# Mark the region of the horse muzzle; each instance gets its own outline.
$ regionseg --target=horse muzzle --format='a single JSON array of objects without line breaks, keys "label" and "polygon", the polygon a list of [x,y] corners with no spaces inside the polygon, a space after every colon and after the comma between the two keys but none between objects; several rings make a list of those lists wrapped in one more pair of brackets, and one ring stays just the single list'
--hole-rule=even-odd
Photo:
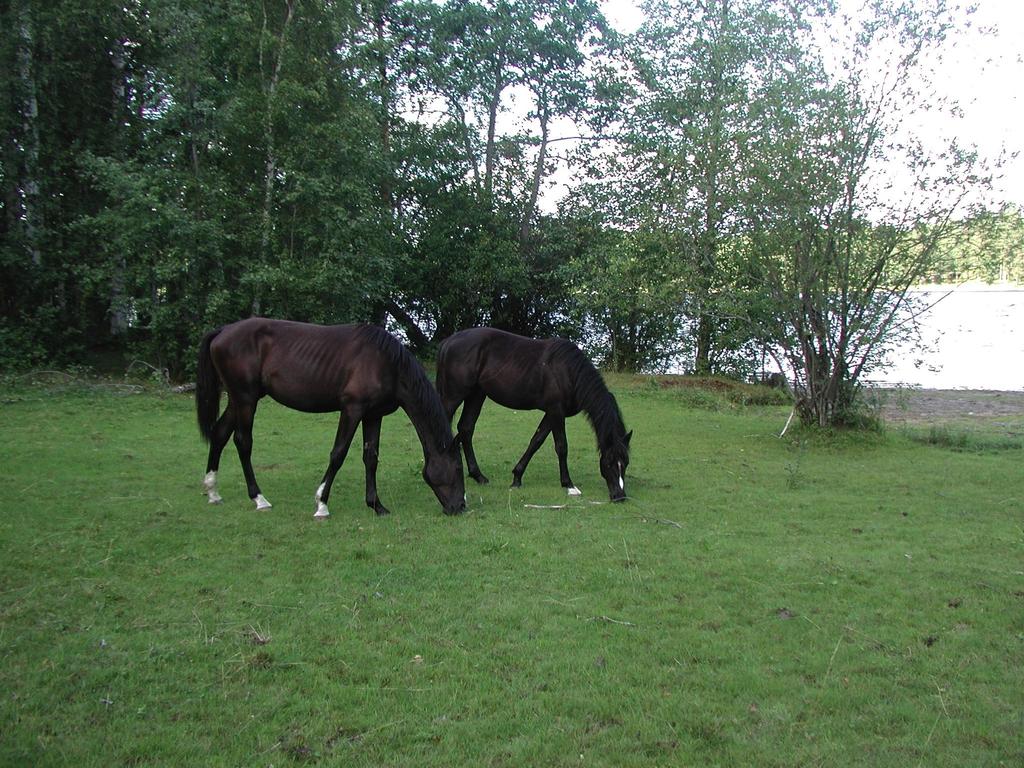
[{"label": "horse muzzle", "polygon": [[443,508],[445,515],[457,515],[463,513],[466,508],[466,504],[465,499],[459,499],[459,500],[445,504]]}]

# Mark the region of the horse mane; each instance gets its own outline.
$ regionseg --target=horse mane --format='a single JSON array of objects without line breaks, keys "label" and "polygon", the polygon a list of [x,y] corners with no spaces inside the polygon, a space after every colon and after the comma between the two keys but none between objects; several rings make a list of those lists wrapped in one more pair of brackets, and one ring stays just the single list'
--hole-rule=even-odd
[{"label": "horse mane", "polygon": [[586,355],[573,343],[564,339],[552,339],[550,350],[550,360],[558,362],[566,367],[574,383],[576,401],[587,417],[595,433],[599,450],[603,453],[620,445],[628,457],[628,446],[625,440],[626,431],[620,409],[614,396],[608,389],[600,373]]},{"label": "horse mane", "polygon": [[389,363],[394,366],[402,383],[410,395],[412,402],[422,419],[422,425],[427,433],[441,450],[447,450],[453,441],[450,422],[446,415],[441,400],[421,364],[404,345],[382,327],[374,325],[362,325],[357,328],[357,336],[362,340],[370,343],[385,356]]}]

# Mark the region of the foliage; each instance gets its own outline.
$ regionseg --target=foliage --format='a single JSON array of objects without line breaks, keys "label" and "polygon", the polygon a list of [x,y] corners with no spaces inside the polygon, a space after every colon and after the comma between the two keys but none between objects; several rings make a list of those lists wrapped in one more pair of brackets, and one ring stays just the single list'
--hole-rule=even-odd
[{"label": "foliage", "polygon": [[1005,282],[1024,284],[1024,217],[1019,209],[1013,206],[1004,206],[999,212],[983,212],[967,218],[963,223],[963,235],[958,239],[939,246],[932,272],[928,276],[933,283],[955,283],[967,281],[979,281],[987,283]]},{"label": "foliage", "polygon": [[618,371],[655,371],[667,369],[679,355],[679,280],[672,278],[675,267],[663,238],[651,232],[639,231],[627,234],[609,233],[601,234],[598,230],[581,255],[572,262],[567,272],[572,288],[577,325],[587,330],[582,341],[608,369]]},{"label": "foliage", "polygon": [[44,362],[47,356],[47,351],[39,344],[30,330],[32,324],[19,319],[10,320],[4,317],[0,322],[0,371],[15,371],[30,368]]},{"label": "foliage", "polygon": [[905,127],[920,115],[957,108],[936,98],[926,70],[970,19],[943,4],[874,3],[855,20],[829,4],[815,4],[795,18],[788,3],[750,2],[650,2],[645,7],[649,20],[629,44],[629,84],[620,117],[619,152],[594,154],[601,178],[587,189],[587,199],[605,220],[629,232],[656,231],[673,253],[662,286],[675,282],[677,352],[692,356],[694,370],[762,376],[767,357],[795,376],[802,419],[822,425],[862,423],[857,401],[861,376],[882,362],[885,351],[913,331],[907,288],[934,273],[951,253],[1005,253],[979,241],[985,231],[996,231],[981,215],[970,226],[955,220],[967,195],[984,196],[990,171],[972,151],[955,143],[931,148]]},{"label": "foliage", "polygon": [[[553,167],[551,123],[563,117],[584,119],[589,110],[584,62],[605,25],[593,3],[343,3],[308,0],[219,4],[167,0],[121,5],[104,2],[44,4],[22,0],[3,9],[4,92],[11,107],[3,112],[4,241],[0,245],[5,323],[28,322],[31,344],[51,356],[96,346],[127,345],[181,377],[191,366],[195,341],[204,328],[253,313],[324,322],[383,320],[389,308],[414,341],[484,320],[526,333],[549,332],[565,295],[550,277],[567,255],[552,245],[537,205],[540,189]],[[531,92],[534,106],[525,121],[509,130],[498,124],[516,88]],[[439,101],[450,113],[432,122],[424,112]]]},{"label": "foliage", "polygon": [[[763,378],[770,361],[795,372],[807,421],[840,422],[851,412],[859,379],[905,329],[905,285],[920,278],[1013,279],[1020,276],[1020,212],[978,213],[953,226],[959,201],[985,187],[988,171],[970,150],[954,143],[934,151],[905,129],[908,119],[957,106],[933,100],[926,75],[934,53],[952,45],[969,19],[940,3],[873,2],[860,30],[832,3],[791,4],[780,0],[650,0],[645,24],[633,36],[614,33],[593,0],[496,0],[234,1],[13,0],[0,7],[0,330],[5,368],[118,354],[144,360],[178,380],[190,376],[197,340],[206,329],[253,313],[327,323],[370,321],[398,331],[421,356],[458,328],[486,323],[527,335],[568,335],[614,370],[690,370],[749,379]],[[555,212],[543,197],[567,177],[572,189]]]},{"label": "foliage", "polygon": [[676,334],[687,339],[682,346],[696,373],[735,371],[736,354],[750,338],[749,324],[736,324],[732,300],[737,294],[736,240],[749,230],[743,211],[745,202],[764,193],[748,159],[754,155],[750,146],[760,115],[777,101],[776,82],[805,68],[805,52],[798,46],[806,24],[791,12],[789,4],[764,0],[693,2],[689,0],[658,0],[643,4],[648,20],[625,45],[629,89],[620,109],[616,152],[597,151],[595,159],[602,177],[589,192],[594,205],[611,221],[628,230],[640,228],[655,232],[671,254],[677,303]]},{"label": "foliage", "polygon": [[[456,330],[483,322],[526,335],[547,335],[559,327],[566,296],[555,276],[570,253],[555,247],[551,235],[572,224],[546,221],[537,207],[541,189],[554,167],[551,147],[563,138],[553,133],[556,122],[585,121],[594,109],[584,64],[600,47],[606,24],[593,2],[564,3],[535,0],[515,4],[483,2],[410,5],[402,54],[396,62],[395,101],[416,124],[416,137],[432,139],[415,150],[430,153],[424,184],[414,184],[407,200],[396,201],[397,213],[412,242],[410,268],[400,273],[392,314],[416,348],[426,349]],[[511,110],[512,97],[525,98],[529,111],[516,117]]]}]

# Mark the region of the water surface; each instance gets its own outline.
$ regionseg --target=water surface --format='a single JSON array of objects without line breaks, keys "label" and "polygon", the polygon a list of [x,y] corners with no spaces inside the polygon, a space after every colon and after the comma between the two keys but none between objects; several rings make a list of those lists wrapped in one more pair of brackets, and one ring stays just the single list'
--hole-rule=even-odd
[{"label": "water surface", "polygon": [[959,389],[1024,390],[1024,289],[993,286],[931,286],[913,289],[912,295],[933,306],[918,318],[924,349],[909,343],[895,350],[889,359],[892,365],[886,372],[876,371],[869,378],[872,383],[905,384],[931,389]]}]

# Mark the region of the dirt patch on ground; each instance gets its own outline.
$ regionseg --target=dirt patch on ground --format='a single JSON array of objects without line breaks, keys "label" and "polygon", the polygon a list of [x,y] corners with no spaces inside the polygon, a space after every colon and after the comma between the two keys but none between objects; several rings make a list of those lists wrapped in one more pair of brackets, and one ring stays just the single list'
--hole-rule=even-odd
[{"label": "dirt patch on ground", "polygon": [[883,418],[887,424],[922,426],[950,424],[965,427],[974,425],[980,428],[992,428],[1012,434],[1024,433],[1024,392],[973,390],[875,389],[870,393],[877,400]]}]

